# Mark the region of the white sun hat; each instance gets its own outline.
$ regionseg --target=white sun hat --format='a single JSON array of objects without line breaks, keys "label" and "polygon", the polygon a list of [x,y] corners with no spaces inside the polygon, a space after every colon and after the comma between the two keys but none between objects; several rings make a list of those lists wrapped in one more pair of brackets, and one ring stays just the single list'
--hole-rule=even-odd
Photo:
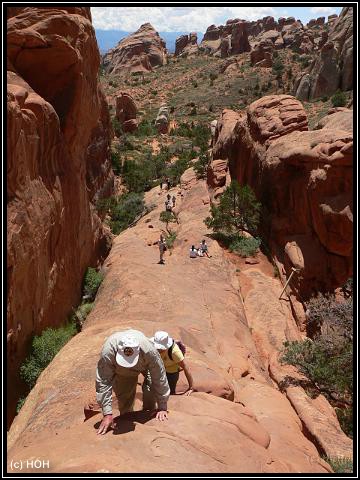
[{"label": "white sun hat", "polygon": [[118,345],[118,351],[116,355],[116,361],[120,366],[128,368],[135,366],[138,362],[140,350],[140,346],[139,342],[135,336],[128,334],[121,339]]},{"label": "white sun hat", "polygon": [[155,336],[149,339],[154,343],[154,345],[157,350],[165,350],[171,347],[173,343],[173,340],[166,331],[158,331],[153,335]]}]

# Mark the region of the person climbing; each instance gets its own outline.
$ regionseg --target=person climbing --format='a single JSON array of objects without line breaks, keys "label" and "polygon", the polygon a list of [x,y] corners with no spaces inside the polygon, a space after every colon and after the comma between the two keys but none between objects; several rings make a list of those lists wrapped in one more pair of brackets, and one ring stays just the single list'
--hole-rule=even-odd
[{"label": "person climbing", "polygon": [[185,391],[177,394],[184,394],[189,395],[194,391],[193,383],[193,379],[190,371],[184,359],[184,355],[179,346],[169,335],[166,331],[157,331],[150,339],[159,353],[164,363],[165,368],[171,395],[176,395],[176,386],[179,378],[179,374],[183,369],[188,382],[188,389]]},{"label": "person climbing", "polygon": [[175,208],[176,200],[175,194],[174,196],[173,194],[172,200],[173,208]]},{"label": "person climbing", "polygon": [[157,402],[156,418],[160,421],[168,419],[167,406],[170,390],[163,362],[152,342],[140,331],[131,329],[117,332],[108,337],[103,346],[97,366],[96,375],[96,400],[102,409],[103,419],[96,434],[105,434],[109,428],[114,427],[112,408],[112,392],[114,389],[118,402],[120,415],[133,411],[139,372],[143,374],[145,378],[143,385],[143,410],[154,410]]},{"label": "person climbing", "polygon": [[198,254],[197,250],[193,244],[190,250],[190,258],[196,258],[197,256],[197,252]]},{"label": "person climbing", "polygon": [[200,256],[204,256],[205,255],[209,258],[211,257],[208,252],[208,247],[206,243],[205,239],[203,239],[200,244],[198,251],[202,252]]},{"label": "person climbing", "polygon": [[161,233],[160,236],[158,243],[160,255],[160,259],[159,264],[163,264],[165,263],[164,258],[164,253],[167,249],[167,247],[165,239],[163,235]]}]

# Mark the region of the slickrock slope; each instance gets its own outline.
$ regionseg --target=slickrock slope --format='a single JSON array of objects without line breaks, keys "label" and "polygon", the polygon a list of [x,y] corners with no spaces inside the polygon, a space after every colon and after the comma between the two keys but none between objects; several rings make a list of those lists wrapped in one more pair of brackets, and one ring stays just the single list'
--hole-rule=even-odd
[{"label": "slickrock slope", "polygon": [[166,45],[164,41],[155,30],[150,23],[145,23],[135,32],[119,42],[117,46],[106,53],[103,58],[103,65],[107,73],[117,74],[123,72],[143,72],[152,71],[153,67],[163,65],[167,63],[166,52]]},{"label": "slickrock slope", "polygon": [[310,71],[308,84],[304,97],[304,90],[300,88],[301,77],[294,86],[296,96],[301,95],[302,99],[310,99],[333,94],[339,87],[343,90],[351,90],[353,87],[353,7],[344,7],[338,18],[332,23],[326,43],[322,47],[320,53],[313,64]]},{"label": "slickrock slope", "polygon": [[213,160],[228,159],[231,177],[251,186],[264,206],[263,231],[281,268],[281,272],[289,275],[293,266],[299,270],[291,285],[299,298],[306,299],[314,292],[341,286],[352,274],[352,155],[353,137],[351,131],[329,128],[307,132],[307,117],[301,103],[289,95],[274,95],[264,97],[252,103],[247,110],[247,114],[234,121],[234,113],[225,110],[218,124],[219,138],[213,150]]},{"label": "slickrock slope", "polygon": [[109,118],[107,105],[97,80],[100,59],[89,8],[18,8],[9,13],[8,28],[7,124],[8,129],[7,144],[7,176],[8,254],[7,258],[8,288],[8,322],[7,326],[8,366],[8,393],[9,421],[14,414],[18,390],[18,367],[27,351],[32,335],[40,332],[47,326],[64,322],[71,309],[79,301],[82,277],[87,266],[96,264],[108,251],[108,237],[93,207],[99,197],[108,195],[112,192],[113,178],[109,158]]},{"label": "slickrock slope", "polygon": [[[155,205],[154,209],[134,226],[116,237],[110,254],[105,264],[105,278],[98,293],[95,305],[82,332],[71,340],[42,374],[9,432],[9,461],[41,455],[51,463],[48,472],[225,472],[310,472],[325,473],[331,471],[302,431],[302,424],[286,397],[277,390],[259,356],[248,326],[234,267],[216,242],[208,241],[212,258],[189,259],[188,254],[190,245],[199,241],[206,232],[203,222],[209,211],[209,198],[205,182],[196,180],[191,168],[182,177],[182,197],[178,196],[177,209],[179,216],[178,235],[172,255],[166,255],[166,265],[159,265],[158,247],[154,244],[163,226],[158,219],[163,207],[164,195],[158,195],[159,187],[146,194],[146,203]],[[115,331],[129,327],[140,329],[150,336],[157,329],[165,329],[187,345],[187,356],[198,391],[190,396],[171,396],[169,403],[169,420],[163,423],[148,418],[144,412],[135,412],[122,418],[116,430],[103,436],[96,436],[96,429],[102,416],[97,414],[83,423],[83,404],[94,398],[94,375],[99,353],[106,337]],[[135,408],[142,408],[138,400]]]}]

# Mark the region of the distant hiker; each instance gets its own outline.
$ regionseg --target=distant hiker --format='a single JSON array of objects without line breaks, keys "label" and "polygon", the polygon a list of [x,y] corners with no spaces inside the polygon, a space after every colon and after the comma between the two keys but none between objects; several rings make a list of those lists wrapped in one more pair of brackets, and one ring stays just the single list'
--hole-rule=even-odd
[{"label": "distant hiker", "polygon": [[196,258],[197,256],[197,252],[198,254],[197,250],[193,244],[190,250],[190,258]]},{"label": "distant hiker", "polygon": [[168,177],[166,178],[167,190],[171,189],[170,188],[170,179]]},{"label": "distant hiker", "polygon": [[179,377],[179,372],[183,370],[187,379],[189,387],[186,391],[179,393],[189,395],[193,392],[193,379],[190,371],[184,360],[185,346],[180,342],[175,342],[166,331],[157,331],[150,340],[153,342],[155,347],[159,352],[164,364],[171,394],[176,394],[176,387]]},{"label": "distant hiker", "polygon": [[170,212],[172,211],[172,207],[171,196],[170,194],[167,194],[167,200],[165,202],[165,207],[166,211],[170,211]]},{"label": "distant hiker", "polygon": [[163,362],[152,342],[140,331],[130,329],[115,333],[108,337],[102,349],[96,372],[96,399],[102,409],[103,419],[97,432],[99,434],[105,434],[109,428],[113,426],[112,393],[113,389],[117,397],[120,414],[133,411],[139,372],[143,374],[145,378],[143,385],[143,410],[154,410],[156,402],[157,404],[156,419],[162,421],[168,418],[167,413],[167,403],[170,393],[169,387]]},{"label": "distant hiker", "polygon": [[176,200],[175,194],[174,196],[173,194],[172,200],[173,208],[175,208]]},{"label": "distant hiker", "polygon": [[163,182],[161,179],[160,184],[160,189],[161,191],[163,186]]},{"label": "distant hiker", "polygon": [[201,256],[202,256],[206,255],[209,259],[210,257],[208,251],[208,247],[204,238],[201,242],[198,250],[201,252]]},{"label": "distant hiker", "polygon": [[167,249],[166,243],[165,239],[161,233],[160,236],[158,243],[160,255],[160,259],[159,264],[163,264],[165,263],[164,260],[163,255],[164,257],[164,253]]}]

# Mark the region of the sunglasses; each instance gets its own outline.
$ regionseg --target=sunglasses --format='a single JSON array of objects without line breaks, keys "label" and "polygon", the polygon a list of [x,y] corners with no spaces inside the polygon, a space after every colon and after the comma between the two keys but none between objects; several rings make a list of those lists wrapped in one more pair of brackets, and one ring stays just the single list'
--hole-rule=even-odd
[{"label": "sunglasses", "polygon": [[131,356],[135,353],[134,352],[133,348],[129,347],[125,347],[124,350],[124,355],[127,356]]}]

